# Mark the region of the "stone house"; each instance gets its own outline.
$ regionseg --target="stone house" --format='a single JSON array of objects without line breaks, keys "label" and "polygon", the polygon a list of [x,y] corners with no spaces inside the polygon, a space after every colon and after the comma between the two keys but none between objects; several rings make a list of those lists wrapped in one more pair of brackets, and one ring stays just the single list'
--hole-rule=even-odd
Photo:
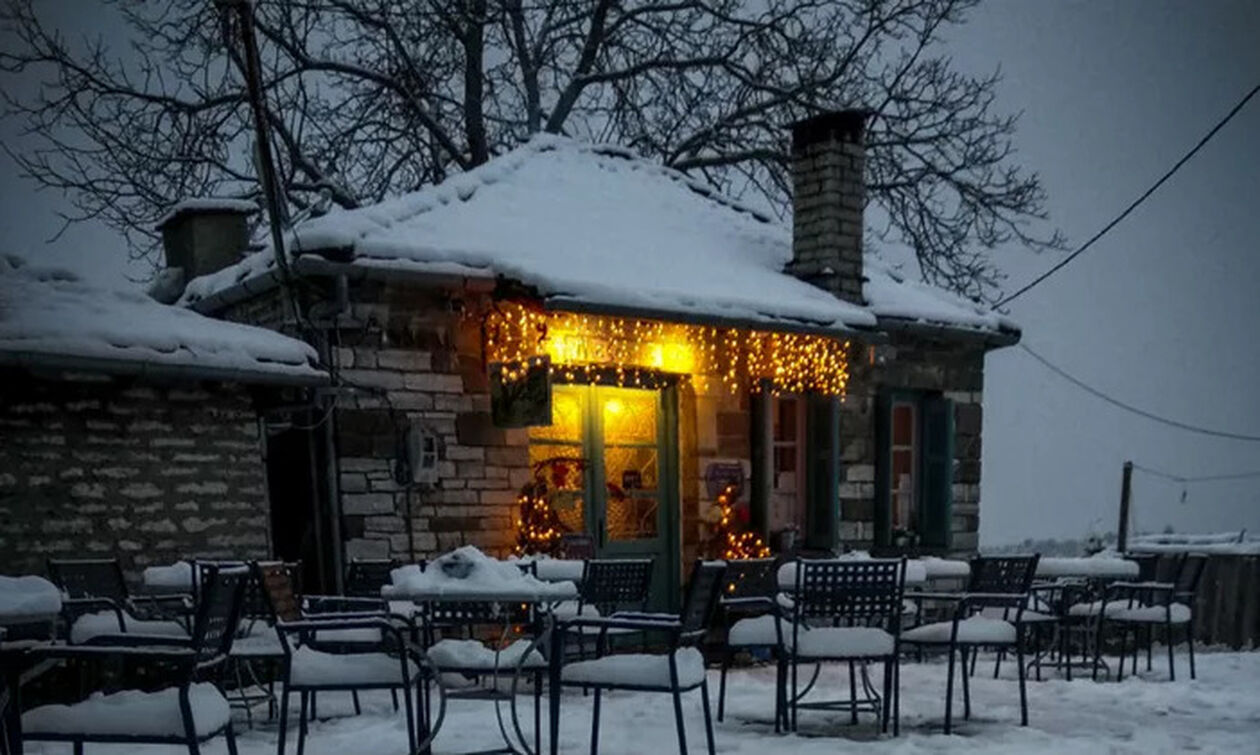
[{"label": "stone house", "polygon": [[[659,560],[658,578],[673,583],[703,544],[717,494],[733,484],[746,525],[777,545],[814,549],[911,547],[935,553],[968,553],[977,547],[984,354],[1019,341],[1017,326],[971,301],[904,278],[863,251],[863,113],[848,111],[819,115],[793,127],[793,228],[726,198],[706,184],[614,148],[544,136],[437,186],[358,210],[332,212],[297,224],[290,235],[288,272],[277,268],[271,250],[255,251],[216,271],[191,277],[178,303],[203,314],[305,336],[315,344],[335,383],[311,411],[319,420],[267,453],[270,479],[314,481],[292,495],[319,497],[318,517],[297,516],[284,527],[325,531],[320,555],[330,576],[353,557],[420,558],[467,542],[503,554],[517,541],[519,490],[544,468],[551,470],[559,528],[592,533],[602,554],[651,554]],[[415,434],[436,440],[436,479],[419,485],[399,464]],[[167,253],[171,264],[206,273],[205,260],[235,259],[242,250]],[[198,224],[246,221],[221,209],[210,220],[190,211],[174,221],[188,227],[172,237],[197,237]],[[272,507],[305,512],[273,481]],[[301,556],[276,542],[276,556]]]},{"label": "stone house", "polygon": [[119,557],[133,577],[144,566],[184,558],[262,558],[270,554],[272,529],[259,419],[266,407],[288,401],[309,402],[309,391],[329,381],[310,345],[270,331],[210,319],[187,310],[160,304],[143,295],[106,291],[87,285],[70,272],[29,266],[17,258],[0,256],[0,574],[44,573],[47,558]]}]

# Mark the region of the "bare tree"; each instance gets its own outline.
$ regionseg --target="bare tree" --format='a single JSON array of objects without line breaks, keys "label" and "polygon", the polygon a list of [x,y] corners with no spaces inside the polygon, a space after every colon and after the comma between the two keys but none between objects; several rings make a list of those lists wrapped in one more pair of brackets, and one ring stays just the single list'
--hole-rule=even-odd
[{"label": "bare tree", "polygon": [[[1038,235],[1044,196],[1038,177],[1014,163],[1011,142],[1017,120],[992,105],[998,76],[972,77],[955,70],[938,48],[942,29],[961,22],[972,0],[489,0],[260,0],[255,8],[272,129],[286,198],[297,211],[322,197],[348,208],[423,186],[476,165],[542,131],[626,144],[677,169],[700,174],[730,193],[760,197],[782,210],[789,194],[785,124],[825,108],[862,105],[873,111],[868,138],[868,195],[889,220],[875,235],[914,248],[923,278],[974,296],[992,296],[1000,274],[988,251],[1013,239],[1038,249],[1062,245],[1058,234]],[[0,72],[46,77],[39,97],[6,97],[7,116],[23,120],[33,143],[10,154],[28,177],[72,195],[80,219],[97,218],[126,234],[139,254],[153,249],[152,222],[174,198],[209,193],[248,195],[256,190],[244,96],[231,62],[232,33],[209,0],[109,0],[133,33],[132,47],[117,58],[99,41],[70,42],[42,23],[30,0],[5,0]]]}]

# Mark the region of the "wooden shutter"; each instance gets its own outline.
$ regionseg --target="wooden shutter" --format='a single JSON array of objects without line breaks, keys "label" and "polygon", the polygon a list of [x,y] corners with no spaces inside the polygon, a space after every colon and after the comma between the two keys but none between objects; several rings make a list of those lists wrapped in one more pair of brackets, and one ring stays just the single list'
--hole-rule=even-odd
[{"label": "wooden shutter", "polygon": [[836,545],[838,532],[839,440],[839,399],[833,396],[808,394],[807,399],[806,424],[806,530],[804,534],[805,546],[812,549],[831,549]]},{"label": "wooden shutter", "polygon": [[951,541],[952,517],[952,495],[954,444],[953,406],[951,401],[940,396],[927,396],[922,402],[922,444],[922,479],[920,504],[920,535],[922,544],[929,547],[948,548]]}]

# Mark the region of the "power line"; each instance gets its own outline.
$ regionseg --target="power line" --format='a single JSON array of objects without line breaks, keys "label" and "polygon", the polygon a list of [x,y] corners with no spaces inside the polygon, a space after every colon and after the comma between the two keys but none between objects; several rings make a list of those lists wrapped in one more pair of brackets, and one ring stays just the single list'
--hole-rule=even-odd
[{"label": "power line", "polygon": [[1117,407],[1156,422],[1187,431],[1210,436],[1253,442],[1260,442],[1260,436],[1222,431],[1173,420],[1136,407],[1119,400],[1089,385],[1058,367],[1026,345],[1021,343],[1021,348],[1048,369],[1085,391]]},{"label": "power line", "polygon": [[1170,473],[1133,463],[1133,468],[1154,476],[1182,484],[1215,481],[1236,480],[1260,478],[1260,470],[1255,471],[1224,474],[1193,476],[1178,475]]},{"label": "power line", "polygon": [[1037,285],[1071,262],[1122,221],[1168,180],[1203,147],[1245,106],[1248,101],[1260,91],[1260,84],[1257,84],[1188,152],[1161,177],[1122,212],[1067,257],[1021,288],[997,302],[992,308],[996,309],[1012,301]]}]

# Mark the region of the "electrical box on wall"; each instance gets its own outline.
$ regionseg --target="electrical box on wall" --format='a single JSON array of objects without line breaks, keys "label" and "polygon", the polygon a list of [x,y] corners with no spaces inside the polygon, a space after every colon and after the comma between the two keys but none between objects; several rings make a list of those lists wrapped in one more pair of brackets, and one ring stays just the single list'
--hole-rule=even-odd
[{"label": "electrical box on wall", "polygon": [[439,480],[438,471],[440,440],[436,432],[424,425],[411,425],[405,433],[405,446],[406,462],[410,472],[409,481],[414,484],[436,486]]}]

